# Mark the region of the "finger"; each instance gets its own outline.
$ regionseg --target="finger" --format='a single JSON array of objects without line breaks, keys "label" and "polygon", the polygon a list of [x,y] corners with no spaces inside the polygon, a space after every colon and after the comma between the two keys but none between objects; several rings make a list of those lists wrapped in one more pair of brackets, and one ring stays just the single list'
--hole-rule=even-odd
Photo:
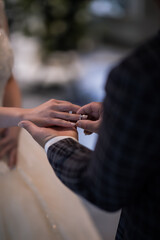
[{"label": "finger", "polygon": [[83,120],[81,120],[77,122],[76,125],[76,126],[81,128],[90,132],[96,132],[97,125],[97,121]]},{"label": "finger", "polygon": [[17,148],[15,148],[11,150],[9,155],[8,164],[8,165],[11,169],[15,167],[17,163]]},{"label": "finger", "polygon": [[78,108],[77,114],[91,114],[92,112],[92,106],[90,102],[89,104],[87,104],[83,106],[79,109]]},{"label": "finger", "polygon": [[37,131],[38,129],[39,131],[39,127],[37,126],[33,123],[29,121],[21,121],[18,125],[18,126],[23,128],[27,130],[33,137],[36,135]]},{"label": "finger", "polygon": [[75,127],[76,124],[72,122],[66,121],[61,119],[55,118],[51,119],[47,119],[46,121],[46,125],[47,127],[56,126],[62,127],[69,128]]},{"label": "finger", "polygon": [[2,135],[6,132],[6,128],[0,128],[0,135]]},{"label": "finger", "polygon": [[74,105],[76,107],[80,108],[80,106],[76,104],[71,103],[71,102],[63,100],[56,100],[57,103],[63,105]]},{"label": "finger", "polygon": [[35,124],[29,121],[23,121],[18,124],[19,127],[22,127],[27,130],[29,134],[30,132],[30,134],[34,139],[40,146],[44,147],[46,142],[52,138],[56,136],[54,131],[53,128],[45,128],[36,126]]},{"label": "finger", "polygon": [[54,107],[55,110],[63,112],[70,112],[68,111],[77,112],[80,108],[80,106],[70,103],[62,103],[64,104],[59,104],[56,106],[56,110]]},{"label": "finger", "polygon": [[0,155],[0,159],[4,157],[11,149],[13,146],[12,144],[9,144],[7,145],[1,150]]},{"label": "finger", "polygon": [[27,131],[40,146],[44,147],[46,142],[51,138],[55,136],[52,135],[54,135],[52,132],[52,134],[49,132],[53,130],[51,128],[50,130],[47,128],[39,127],[37,126],[33,123],[29,121],[23,121],[19,123],[18,126],[23,128]]},{"label": "finger", "polygon": [[81,115],[79,114],[75,114],[63,112],[57,112],[53,111],[53,114],[50,115],[54,118],[59,118],[65,120],[74,121],[78,121],[79,120]]},{"label": "finger", "polygon": [[10,142],[8,137],[3,137],[5,138],[0,139],[0,148],[1,148],[5,145],[6,145]]},{"label": "finger", "polygon": [[78,114],[85,114],[89,116],[87,117],[91,120],[98,120],[102,114],[102,104],[98,102],[92,102],[90,103],[86,105],[85,105],[78,110],[77,113]]}]

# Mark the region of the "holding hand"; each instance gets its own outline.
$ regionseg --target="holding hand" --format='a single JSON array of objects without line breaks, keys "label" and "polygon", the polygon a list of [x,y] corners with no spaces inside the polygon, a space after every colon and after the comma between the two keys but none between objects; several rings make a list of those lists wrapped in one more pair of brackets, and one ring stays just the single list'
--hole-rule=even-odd
[{"label": "holding hand", "polygon": [[50,128],[39,127],[33,123],[29,121],[23,121],[19,123],[19,127],[22,127],[27,130],[37,143],[43,147],[44,147],[47,141],[55,137],[60,136],[68,136],[73,137],[76,139],[78,139],[78,135],[77,131],[75,127],[69,128],[58,127]]},{"label": "holding hand", "polygon": [[[86,131],[91,133],[98,132],[99,127],[102,119],[102,104],[97,102],[93,102],[84,106],[80,108],[79,106],[63,101],[51,100],[41,105],[33,110],[33,116],[30,115],[28,118],[31,121],[25,120],[20,122],[19,127],[25,128],[31,135],[40,146],[45,147],[46,142],[55,137],[60,136],[66,136],[73,137],[78,140],[78,134],[75,125],[82,128]],[[67,113],[70,111],[77,112],[77,114],[73,114]],[[77,122],[76,124],[72,122],[67,122],[66,120]],[[48,113],[50,113],[50,117],[48,120]],[[81,114],[83,119],[79,120]],[[88,116],[88,120],[82,120],[86,119],[86,115]],[[37,115],[40,117],[36,119]],[[48,127],[41,127],[46,126]]]},{"label": "holding hand", "polygon": [[103,111],[102,108],[102,103],[98,102],[92,102],[86,105],[85,105],[79,109],[78,108],[77,114],[88,115],[88,119],[86,120],[81,120],[77,121],[76,126],[81,128],[85,130],[84,132],[87,134],[90,134],[94,132],[97,133],[99,129],[99,127],[101,123]]}]

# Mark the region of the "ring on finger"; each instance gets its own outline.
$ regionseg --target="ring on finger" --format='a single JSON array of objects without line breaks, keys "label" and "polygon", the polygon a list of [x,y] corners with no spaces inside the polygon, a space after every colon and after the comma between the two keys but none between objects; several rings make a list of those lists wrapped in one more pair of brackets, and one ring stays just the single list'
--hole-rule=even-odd
[{"label": "ring on finger", "polygon": [[80,120],[84,120],[88,118],[88,117],[89,116],[80,114],[79,119]]}]

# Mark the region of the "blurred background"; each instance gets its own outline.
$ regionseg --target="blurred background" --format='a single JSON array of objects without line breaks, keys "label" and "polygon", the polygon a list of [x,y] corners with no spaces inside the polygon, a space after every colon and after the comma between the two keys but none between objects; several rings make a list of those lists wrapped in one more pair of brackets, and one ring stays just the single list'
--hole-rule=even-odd
[{"label": "blurred background", "polygon": [[[110,70],[123,58],[142,42],[145,41],[157,32],[160,24],[158,10],[156,4],[151,0],[82,0],[78,1],[72,0],[6,0],[6,9],[10,30],[10,35],[15,57],[14,73],[22,91],[23,101],[23,107],[33,107],[52,98],[67,100],[80,105],[86,104],[92,101],[102,101],[104,97],[104,86]],[[95,224],[103,239],[113,240],[118,222],[119,214],[109,214],[99,210],[84,201],[85,207],[90,214]],[[82,131],[79,130],[80,134],[79,138],[81,143],[89,148],[93,149],[97,138],[96,134],[85,137]]]}]

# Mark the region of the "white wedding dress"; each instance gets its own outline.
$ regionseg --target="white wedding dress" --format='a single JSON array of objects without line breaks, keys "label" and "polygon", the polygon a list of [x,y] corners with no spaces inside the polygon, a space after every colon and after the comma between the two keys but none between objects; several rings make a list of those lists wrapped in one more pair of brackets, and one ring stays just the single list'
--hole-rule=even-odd
[{"label": "white wedding dress", "polygon": [[[94,225],[80,199],[69,190],[58,180],[49,164],[44,150],[31,138],[27,132],[21,131],[18,150],[18,165],[14,170],[10,171],[5,163],[5,159],[1,159],[0,164],[0,240],[81,240],[99,240],[100,237]],[[2,0],[0,0],[0,101],[2,104],[3,93],[5,85],[11,74],[12,66],[12,52],[7,38],[3,29],[3,17],[4,13]]]}]

